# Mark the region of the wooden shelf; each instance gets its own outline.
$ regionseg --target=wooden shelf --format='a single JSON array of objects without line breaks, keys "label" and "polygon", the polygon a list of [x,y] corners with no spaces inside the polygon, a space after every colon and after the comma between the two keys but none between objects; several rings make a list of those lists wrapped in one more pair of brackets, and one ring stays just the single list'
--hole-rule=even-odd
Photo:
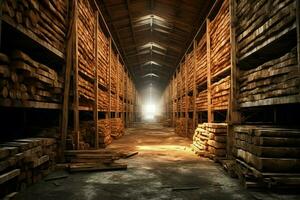
[{"label": "wooden shelf", "polygon": [[240,107],[243,108],[254,107],[263,106],[280,105],[285,104],[289,104],[300,103],[300,94],[296,95],[290,96],[287,96],[271,98],[266,99],[253,102],[248,102],[240,104]]},{"label": "wooden shelf", "polygon": [[52,53],[54,54],[61,59],[65,59],[65,57],[64,52],[63,52],[52,46],[48,43],[42,40],[38,37],[37,38],[36,34],[29,30],[25,28],[21,25],[20,24],[16,24],[13,20],[6,16],[2,16],[2,18],[0,19],[4,20],[2,21],[9,25],[13,28],[17,30],[21,33],[29,38]]},{"label": "wooden shelf", "polygon": [[57,103],[37,102],[38,101],[22,101],[6,99],[0,99],[0,106],[3,107],[20,108],[30,108],[47,109],[61,109],[62,107],[62,105]]}]

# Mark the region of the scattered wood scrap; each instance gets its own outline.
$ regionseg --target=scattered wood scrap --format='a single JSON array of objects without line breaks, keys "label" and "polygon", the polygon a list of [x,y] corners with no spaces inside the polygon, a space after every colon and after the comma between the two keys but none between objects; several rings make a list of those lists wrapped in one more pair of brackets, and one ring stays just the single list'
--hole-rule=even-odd
[{"label": "scattered wood scrap", "polygon": [[73,163],[69,165],[69,171],[72,172],[84,172],[99,171],[103,171],[120,170],[126,170],[127,168],[127,164],[112,163],[108,164],[102,163]]}]

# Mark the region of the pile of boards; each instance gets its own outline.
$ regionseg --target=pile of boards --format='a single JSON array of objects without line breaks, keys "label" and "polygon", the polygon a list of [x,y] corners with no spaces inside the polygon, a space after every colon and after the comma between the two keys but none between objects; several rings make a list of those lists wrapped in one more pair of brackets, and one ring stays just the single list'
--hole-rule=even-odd
[{"label": "pile of boards", "polygon": [[109,109],[109,92],[106,90],[98,89],[98,110],[103,112],[107,112]]},{"label": "pile of boards", "polygon": [[123,136],[124,134],[124,127],[123,120],[120,118],[112,118],[110,119],[111,127],[111,137],[114,137],[112,138],[117,139]]},{"label": "pile of boards", "polygon": [[177,135],[185,137],[186,135],[186,118],[178,118],[177,120],[176,118],[175,128],[175,132]]},{"label": "pile of boards", "polygon": [[211,85],[211,90],[212,106],[214,110],[222,110],[227,109],[229,101],[230,83],[230,76],[228,76]]},{"label": "pile of boards", "polygon": [[68,169],[70,172],[95,171],[121,170],[126,170],[127,168],[127,164],[119,163],[115,163],[116,160],[128,158],[138,154],[138,152],[134,151],[127,151],[115,149],[98,149],[94,150],[71,150],[65,151],[65,157],[66,161],[68,164]]},{"label": "pile of boards", "polygon": [[270,187],[290,187],[295,186],[299,187],[300,183],[300,129],[295,129],[283,127],[267,126],[241,125],[234,127],[235,139],[233,152],[236,158],[237,168],[238,175],[245,181],[245,186],[254,184],[267,186]]},{"label": "pile of boards", "polygon": [[204,124],[199,124],[195,131],[193,138],[193,141],[192,148],[195,153],[201,156],[207,157],[215,160],[216,161],[222,159],[226,157],[226,153],[227,131],[227,124],[225,123],[202,123]]},{"label": "pile of boards", "polygon": [[196,85],[199,85],[206,82],[207,80],[207,52],[206,38],[206,34],[204,34],[200,40],[195,51],[196,55],[196,69],[195,67],[196,73]]},{"label": "pile of boards", "polygon": [[0,144],[0,183],[1,187],[0,194],[0,198],[10,193],[15,192],[20,189],[24,189],[28,185],[35,183],[50,173],[50,171],[54,170],[56,159],[56,155],[57,147],[56,140],[52,138],[28,138],[24,139],[17,139],[13,141]]},{"label": "pile of boards", "polygon": [[199,92],[198,92],[196,96],[196,107],[197,111],[203,111],[207,110],[208,106],[208,101],[207,90],[203,90]]},{"label": "pile of boards", "polygon": [[45,0],[40,1],[26,0],[18,1],[20,0],[12,0],[8,1],[2,1],[1,6],[3,13],[3,19],[9,23],[17,26],[26,30],[43,41],[61,51],[62,52],[64,51],[65,43],[65,39],[67,31],[67,4],[65,0],[57,0],[53,1]]},{"label": "pile of boards", "polygon": [[99,147],[105,147],[110,144],[111,144],[112,140],[111,134],[110,119],[99,119],[97,123],[98,125],[98,133],[99,143]]},{"label": "pile of boards", "polygon": [[300,75],[298,67],[297,56],[297,51],[295,47],[292,50],[281,57],[267,62],[253,69],[241,71],[240,80],[240,88],[239,103],[258,102],[262,100],[273,98],[280,98],[278,97],[291,98],[300,95]]},{"label": "pile of boards", "polygon": [[0,96],[6,106],[10,106],[11,104],[16,103],[29,106],[33,102],[61,103],[61,97],[63,86],[63,81],[62,79],[55,70],[34,60],[27,55],[23,52],[18,50],[14,50],[9,57],[1,52],[0,55],[0,80],[1,90]]}]

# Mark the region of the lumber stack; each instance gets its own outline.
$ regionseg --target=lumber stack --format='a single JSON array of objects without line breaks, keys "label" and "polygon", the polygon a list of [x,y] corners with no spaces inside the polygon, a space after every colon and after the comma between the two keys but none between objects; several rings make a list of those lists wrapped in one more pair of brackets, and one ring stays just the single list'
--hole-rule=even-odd
[{"label": "lumber stack", "polygon": [[181,99],[181,109],[183,113],[184,111],[185,113],[186,109],[190,109],[188,108],[194,104],[191,104],[190,106],[190,100],[193,99],[189,96],[183,96]]},{"label": "lumber stack", "polygon": [[187,81],[186,78],[187,77],[186,72],[186,62],[184,62],[181,66],[181,70],[180,68],[181,74],[181,86],[180,91],[181,95],[184,95],[186,92]]},{"label": "lumber stack", "polygon": [[177,118],[175,124],[175,133],[180,136],[185,137],[186,135],[186,118]]},{"label": "lumber stack", "polygon": [[229,70],[230,68],[231,63],[230,48],[231,47],[230,40],[230,23],[229,4],[229,0],[224,0],[224,1],[218,13],[215,18],[211,21],[210,26],[210,32],[211,54],[211,76],[213,77],[219,74],[225,70]]},{"label": "lumber stack", "polygon": [[208,109],[207,93],[207,90],[203,90],[199,92],[198,91],[196,98],[196,107],[197,111],[204,111]]},{"label": "lumber stack", "polygon": [[48,1],[44,0],[40,1],[26,0],[18,1],[20,0],[13,0],[9,1],[3,1],[2,7],[3,15],[3,19],[10,24],[14,26],[18,26],[18,28],[24,30],[28,35],[36,37],[40,39],[40,40],[57,49],[61,52],[64,52],[65,46],[65,40],[67,29],[67,6],[66,1],[62,0],[52,1]]},{"label": "lumber stack", "polygon": [[[270,126],[262,126],[264,125],[256,126],[242,125],[234,127],[235,139],[233,152],[236,157],[237,164],[240,168],[239,175],[244,177],[245,181],[262,182],[272,184],[275,186],[279,186],[300,185],[299,172],[300,174],[300,150],[299,146],[300,142],[300,130],[291,128]],[[294,180],[291,184],[291,177]],[[245,173],[247,173],[247,177],[245,177]]]},{"label": "lumber stack", "polygon": [[107,90],[98,89],[98,110],[104,112],[109,110],[109,94]]},{"label": "lumber stack", "polygon": [[200,40],[197,46],[196,51],[196,85],[199,85],[207,81],[207,53],[206,38],[206,34],[204,34]]},{"label": "lumber stack", "polygon": [[108,89],[109,85],[109,61],[110,47],[108,38],[105,35],[102,30],[100,26],[98,26],[97,38],[98,46],[97,45],[98,51],[98,64],[97,68],[98,72],[98,84],[107,89]]},{"label": "lumber stack", "polygon": [[228,76],[224,78],[217,82],[212,84],[211,87],[211,88],[212,108],[215,110],[223,110],[228,108],[229,99],[230,85],[230,76]]},{"label": "lumber stack", "polygon": [[111,70],[110,74],[111,78],[111,91],[116,94],[117,92],[117,67],[119,60],[118,62],[118,58],[116,54],[112,51],[111,62]]},{"label": "lumber stack", "polygon": [[118,101],[117,103],[118,98],[116,94],[112,93],[111,94],[111,112],[117,112],[117,111]]},{"label": "lumber stack", "polygon": [[187,55],[186,60],[187,74],[188,72],[187,77],[187,88],[189,92],[192,91],[193,91],[194,85],[194,66],[195,68],[194,56],[193,51]]},{"label": "lumber stack", "polygon": [[291,97],[298,96],[299,98],[300,90],[300,76],[298,68],[297,57],[296,58],[297,52],[295,47],[294,49],[287,53],[281,57],[267,62],[253,69],[241,71],[240,79],[240,88],[239,103],[257,102],[268,99],[277,98],[283,97],[287,99]]},{"label": "lumber stack", "polygon": [[95,38],[96,20],[93,8],[89,1],[85,0],[78,0],[78,10],[79,14],[78,19],[78,30],[77,28],[78,34],[78,90],[79,96],[82,102],[86,103],[94,101],[95,97],[94,87],[95,67],[96,66],[95,61]]},{"label": "lumber stack", "polygon": [[80,144],[79,146],[81,150],[88,149],[93,146],[94,146],[95,136],[95,122],[93,121],[80,121]]},{"label": "lumber stack", "polygon": [[51,138],[28,138],[24,139],[18,139],[8,142],[0,144],[0,185],[1,183],[0,198],[1,198],[7,194],[14,192],[20,189],[37,182],[50,173],[50,171],[54,170],[56,159],[56,155],[57,147],[56,140]]},{"label": "lumber stack", "polygon": [[124,134],[124,126],[123,122],[121,118],[112,118],[110,119],[111,129],[111,136],[115,139],[117,139],[123,136]]},{"label": "lumber stack", "polygon": [[237,4],[237,21],[238,21],[236,30],[237,38],[237,47],[239,52],[238,56],[242,59],[260,50],[289,32],[296,29],[296,0],[270,1],[256,1],[246,0],[244,1],[239,1]]},{"label": "lumber stack", "polygon": [[119,68],[118,77],[119,77],[118,80],[118,91],[119,97],[123,98],[124,96],[124,73],[125,73],[124,70],[124,66],[119,63],[119,67],[118,70]]},{"label": "lumber stack", "polygon": [[182,95],[181,88],[183,87],[182,84],[185,85],[182,83],[182,79],[181,76],[182,78],[181,73],[180,71],[177,75],[176,79],[177,81],[177,97],[181,97]]},{"label": "lumber stack", "polygon": [[188,131],[187,136],[188,138],[193,139],[194,132],[195,130],[194,131],[193,121],[190,117],[188,120]]},{"label": "lumber stack", "polygon": [[119,98],[118,103],[118,107],[117,112],[123,112],[124,108],[123,107],[123,101],[120,97],[116,97]]},{"label": "lumber stack", "polygon": [[193,137],[193,148],[195,152],[199,155],[211,158],[211,159],[218,160],[226,157],[226,146],[227,128],[227,124],[225,123],[202,123],[204,124],[199,124],[197,128]]},{"label": "lumber stack", "polygon": [[36,102],[38,106],[38,102],[61,103],[61,97],[63,85],[62,79],[56,71],[49,67],[31,59],[28,55],[18,50],[12,52],[10,57],[0,52],[0,80],[1,90],[0,97],[5,105],[6,106],[10,106],[16,103],[26,106],[30,106],[32,102]]},{"label": "lumber stack", "polygon": [[99,144],[100,147],[105,147],[111,143],[112,141],[111,134],[110,123],[109,119],[101,119],[97,121],[98,126],[98,130]]}]

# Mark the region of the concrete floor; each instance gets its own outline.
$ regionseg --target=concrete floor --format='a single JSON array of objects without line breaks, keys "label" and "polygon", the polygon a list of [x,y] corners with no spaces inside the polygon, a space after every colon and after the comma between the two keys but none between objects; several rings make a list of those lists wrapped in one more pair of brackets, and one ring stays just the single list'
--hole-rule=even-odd
[{"label": "concrete floor", "polygon": [[[150,199],[187,199],[191,200],[195,199],[199,200],[228,199],[262,199],[266,200],[270,199],[300,199],[297,195],[267,193],[247,190],[240,186],[238,180],[230,178],[220,166],[207,159],[198,157],[190,151],[189,146],[191,142],[190,140],[176,136],[173,129],[169,128],[164,128],[157,124],[136,124],[134,128],[127,129],[125,136],[120,139],[115,141],[109,148],[122,148],[126,149],[130,148],[139,151],[138,155],[128,159],[116,161],[129,163],[127,171],[99,172],[70,174],[67,179],[46,182],[42,181],[32,186],[19,194],[18,199],[43,200],[54,199],[75,200],[80,199],[91,200],[98,199],[109,200],[114,199],[118,200],[123,199],[137,200]],[[190,190],[172,191],[172,188],[181,188],[184,187],[199,187],[198,189]],[[58,174],[67,172],[54,172]]]}]

